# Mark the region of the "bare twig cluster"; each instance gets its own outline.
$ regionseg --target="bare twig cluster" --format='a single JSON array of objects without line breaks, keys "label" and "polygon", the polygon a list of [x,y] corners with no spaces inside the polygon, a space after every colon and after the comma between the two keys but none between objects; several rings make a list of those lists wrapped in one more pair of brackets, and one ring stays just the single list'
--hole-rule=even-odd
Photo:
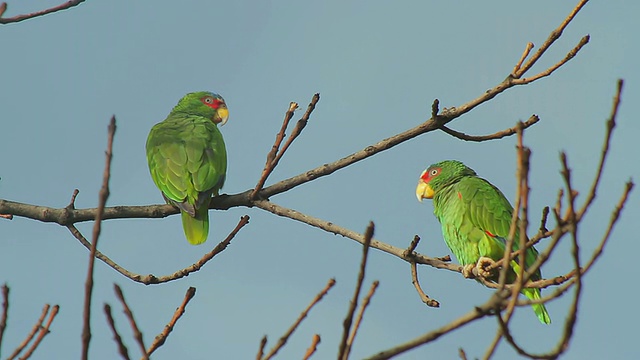
[{"label": "bare twig cluster", "polygon": [[[6,359],[9,360],[15,360],[19,355],[21,360],[30,358],[41,343],[45,336],[50,332],[50,328],[59,310],[59,305],[50,306],[49,304],[45,304],[40,316],[26,337],[14,350]],[[2,348],[2,341],[5,330],[7,326],[7,322],[9,305],[9,287],[4,283],[1,289],[3,302],[2,303],[2,313],[0,316],[0,355]],[[48,314],[48,318],[45,324],[45,320]]]},{"label": "bare twig cluster", "polygon": [[6,2],[0,3],[0,24],[5,24],[14,23],[53,13],[71,8],[76,6],[84,2],[86,0],[71,0],[64,3],[54,7],[39,11],[31,13],[18,15],[12,17],[6,18],[2,16],[6,11],[8,6]]}]

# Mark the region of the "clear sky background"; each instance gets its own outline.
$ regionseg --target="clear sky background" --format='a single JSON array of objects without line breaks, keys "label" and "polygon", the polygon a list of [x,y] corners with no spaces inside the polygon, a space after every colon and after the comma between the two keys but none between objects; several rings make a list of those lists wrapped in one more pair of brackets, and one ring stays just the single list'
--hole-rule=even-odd
[{"label": "clear sky background", "polygon": [[[115,113],[117,120],[109,206],[158,204],[163,201],[148,172],[144,147],[147,135],[187,91],[210,90],[224,95],[230,110],[230,120],[222,129],[230,157],[225,193],[234,194],[254,187],[290,100],[306,106],[316,91],[322,98],[309,124],[269,180],[269,184],[335,160],[427,120],[434,97],[440,99],[441,107],[459,106],[499,83],[513,68],[528,41],[540,45],[578,1],[494,2],[448,1],[313,1],[91,1],[67,11],[0,27],[0,198],[60,208],[67,205],[74,188],[78,188],[77,208],[96,207],[101,182],[108,120]],[[237,208],[212,212],[209,240],[204,246],[190,246],[184,238],[179,217],[105,221],[99,249],[130,271],[164,276],[193,263],[223,239],[245,213],[252,219],[226,250],[197,273],[169,284],[146,286],[128,280],[100,262],[96,262],[91,359],[119,358],[101,306],[109,302],[133,359],[139,356],[128,324],[112,291],[114,281],[121,285],[148,345],[163,328],[191,285],[198,291],[165,345],[154,354],[154,359],[254,359],[262,335],[269,335],[269,349],[332,276],[338,284],[311,313],[278,356],[282,359],[300,359],[315,332],[323,337],[314,359],[335,359],[344,316],[355,284],[362,247],[357,243],[257,209]],[[538,113],[542,121],[527,132],[525,141],[532,149],[532,216],[537,223],[542,206],[553,205],[562,183],[558,153],[567,150],[576,186],[583,200],[596,168],[617,78],[626,80],[616,131],[597,200],[579,232],[583,258],[587,258],[600,240],[626,180],[640,178],[638,137],[640,126],[632,110],[639,96],[638,1],[590,1],[532,73],[540,71],[561,59],[586,33],[592,39],[579,55],[550,78],[510,90],[450,124],[452,128],[472,134],[494,133]],[[376,239],[405,248],[416,233],[423,237],[417,251],[433,257],[449,254],[429,202],[417,203],[414,192],[419,173],[430,164],[445,159],[461,159],[513,199],[515,192],[515,138],[482,143],[467,143],[434,131],[270,200],[362,233],[370,219],[376,222]],[[11,287],[9,323],[3,343],[4,357],[27,335],[45,303],[61,305],[60,312],[34,359],[74,359],[79,357],[84,283],[89,254],[64,227],[18,218],[0,221],[0,280]],[[373,249],[364,286],[377,279],[381,282],[356,339],[352,359],[366,357],[448,323],[487,300],[492,291],[456,273],[419,267],[424,289],[442,304],[438,310],[422,304],[411,283],[408,263]],[[638,358],[636,262],[640,247],[634,226],[640,211],[636,189],[603,256],[586,278],[576,332],[565,359]],[[472,358],[483,355],[498,325],[489,317],[403,355],[399,359],[456,358],[459,346]],[[513,322],[515,335],[526,349],[539,353],[553,348],[562,331],[571,296],[547,304],[554,324],[543,327],[528,308],[521,308]],[[567,238],[542,270],[548,278],[568,272],[572,266]],[[10,1],[8,16],[56,5],[58,1]],[[516,353],[503,343],[494,358],[513,359]],[[77,226],[89,237],[92,222]]]}]

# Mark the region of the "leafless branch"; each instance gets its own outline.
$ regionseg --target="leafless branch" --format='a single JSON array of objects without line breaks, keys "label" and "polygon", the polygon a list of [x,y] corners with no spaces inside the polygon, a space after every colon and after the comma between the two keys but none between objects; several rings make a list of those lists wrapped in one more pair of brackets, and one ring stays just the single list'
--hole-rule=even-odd
[{"label": "leafless branch", "polygon": [[39,345],[45,336],[49,333],[49,329],[51,325],[59,310],[59,305],[54,305],[49,313],[49,317],[47,322],[44,327],[40,326],[38,333],[38,335],[30,347],[20,358],[20,360],[25,360],[29,358],[33,353]]},{"label": "leafless branch", "polygon": [[411,271],[412,283],[419,295],[419,296],[423,303],[430,307],[439,307],[440,305],[438,301],[429,297],[422,289],[419,283],[417,272],[417,266],[415,262],[410,262]]},{"label": "leafless branch", "polygon": [[260,178],[250,197],[255,200],[259,193],[259,192],[263,187],[268,177],[273,171],[286,151],[294,140],[298,137],[306,125],[316,105],[320,99],[319,93],[316,93],[313,97],[306,111],[301,119],[296,124],[285,144],[280,151],[280,146],[285,136],[285,132],[293,115],[295,110],[298,108],[298,104],[294,102],[291,102],[288,111],[286,112],[282,127],[277,135],[271,150],[267,155],[266,163]]},{"label": "leafless branch", "polygon": [[363,243],[363,252],[356,285],[353,297],[349,305],[349,308],[346,316],[343,322],[343,334],[339,345],[338,360],[347,360],[349,356],[351,348],[348,339],[354,315],[358,302],[358,300],[365,274],[367,259],[370,245],[373,237],[375,226],[371,221],[365,231]]},{"label": "leafless branch", "polygon": [[315,352],[317,348],[317,345],[321,342],[321,338],[319,334],[315,334],[312,339],[312,342],[309,348],[307,349],[303,358],[303,360],[307,360],[311,358],[311,357]]},{"label": "leafless branch", "polygon": [[[513,78],[518,79],[528,71],[543,55],[548,49],[562,34],[568,25],[582,8],[589,0],[581,0],[567,17],[563,21],[557,28],[553,30],[547,39],[543,44],[526,63],[522,67],[518,67],[518,71],[514,71]],[[527,53],[528,56],[528,50]]]},{"label": "leafless branch", "polygon": [[114,290],[118,298],[122,305],[125,314],[129,320],[130,324],[134,334],[134,338],[136,341],[143,355],[142,358],[145,360],[149,359],[144,343],[142,334],[139,329],[135,320],[133,314],[125,300],[123,293],[120,287],[116,284],[114,284]]},{"label": "leafless branch", "polygon": [[617,83],[617,89],[614,98],[610,116],[606,123],[606,129],[605,140],[601,152],[600,160],[596,174],[590,190],[582,207],[577,214],[577,218],[580,219],[583,217],[595,198],[597,189],[599,184],[608,152],[613,131],[616,125],[616,119],[621,99],[621,95],[623,87],[624,81],[620,78]]},{"label": "leafless branch", "polygon": [[259,349],[258,353],[256,357],[256,360],[262,360],[264,351],[267,343],[267,335],[263,336],[261,340]]},{"label": "leafless branch", "polygon": [[[94,264],[96,255],[98,239],[101,231],[101,222],[104,210],[109,193],[109,183],[112,154],[112,149],[113,141],[116,129],[116,121],[113,115],[108,128],[108,135],[105,166],[104,170],[102,187],[99,192],[99,201],[94,223],[87,276],[85,284],[85,295],[83,311],[82,351],[81,356],[83,360],[88,360],[89,343],[91,338],[90,319],[90,314],[93,284],[93,280]],[[74,201],[76,192],[72,197],[72,202]]]},{"label": "leafless branch", "polygon": [[2,305],[2,313],[0,316],[0,354],[1,356],[2,341],[7,322],[9,302],[9,287],[4,283],[2,287],[2,296],[3,300]]},{"label": "leafless branch", "polygon": [[476,307],[472,311],[439,328],[404,343],[378,353],[365,359],[370,360],[378,360],[389,359],[400,354],[420,346],[434,341],[441,336],[450,332],[487,315],[491,314],[497,303],[501,303],[509,296],[509,292],[505,291],[495,292],[488,301],[481,305]]},{"label": "leafless branch", "polygon": [[[26,359],[31,356],[33,352],[37,347],[45,335],[49,332],[49,328],[59,309],[59,305],[55,305],[52,309],[49,304],[45,304],[40,317],[29,333],[26,338],[14,351],[6,360],[12,360],[16,358],[32,340],[38,332],[38,336],[26,353],[20,359]],[[44,319],[48,313],[49,313],[49,320],[45,326],[43,326]],[[51,314],[49,312],[51,308]]]},{"label": "leafless branch", "polygon": [[29,19],[64,10],[74,7],[84,2],[86,0],[72,0],[64,3],[60,5],[47,9],[40,11],[27,14],[19,15],[12,17],[6,18],[1,17],[7,8],[7,2],[0,3],[0,24],[6,24],[18,22]]},{"label": "leafless branch", "polygon": [[[348,338],[346,348],[351,349],[364,315],[364,313],[369,304],[372,297],[375,293],[376,290],[379,285],[379,281],[377,280],[372,283],[369,291],[363,300],[362,305],[361,303],[360,310],[356,318],[355,324]],[[348,356],[348,353],[345,357],[345,360]]]},{"label": "leafless branch", "polygon": [[192,287],[189,287],[181,304],[176,310],[172,318],[160,334],[156,336],[153,342],[147,350],[146,352],[149,357],[155,350],[156,350],[165,343],[166,340],[170,333],[172,332],[175,325],[179,319],[184,313],[187,305],[191,299],[195,296],[196,288]]},{"label": "leafless branch", "polygon": [[[504,137],[513,135],[517,132],[516,127],[509,128],[489,135],[475,136],[465,134],[451,129],[446,126],[442,126],[441,129],[448,134],[462,140],[466,141],[481,142],[491,140],[504,138]],[[539,117],[536,115],[532,115],[528,120],[524,122],[522,126],[525,129],[535,124],[539,121]]]},{"label": "leafless branch", "polygon": [[532,42],[528,42],[525,49],[518,62],[515,66],[511,74],[511,76],[515,77],[515,75],[520,69],[524,61],[529,55],[531,50],[533,49],[534,45]]},{"label": "leafless branch", "polygon": [[521,85],[527,84],[537,80],[544,77],[547,77],[570,60],[573,59],[582,48],[584,46],[588,43],[590,39],[590,35],[585,35],[573,49],[569,51],[565,57],[557,63],[545,70],[531,77],[527,78],[518,78],[513,80],[514,84]]},{"label": "leafless branch", "polygon": [[[302,312],[298,318],[287,331],[278,341],[274,346],[269,352],[269,353],[260,359],[268,360],[275,356],[278,351],[285,345],[289,338],[292,334],[306,317],[311,309],[321,300],[336,283],[335,279],[331,278],[328,282],[324,289],[319,293],[316,296],[306,309]],[[266,336],[264,341],[266,346]],[[260,349],[265,349],[262,345]]]},{"label": "leafless branch", "polygon": [[120,354],[122,358],[126,360],[130,360],[127,347],[124,344],[122,339],[115,326],[115,322],[111,310],[111,306],[108,304],[104,304],[104,311],[110,328],[114,336],[114,339],[118,345],[118,349]]},{"label": "leafless branch", "polygon": [[[225,239],[215,246],[212,251],[207,253],[195,263],[187,267],[177,271],[172,274],[164,276],[156,276],[152,274],[144,275],[134,273],[120,266],[111,259],[99,251],[96,251],[96,257],[115,270],[126,277],[136,282],[142,283],[146,285],[163,283],[179,279],[199,270],[216,255],[225,250],[240,229],[249,223],[249,215],[243,215],[236,226]],[[74,225],[66,226],[70,231],[86,248],[90,248],[90,244]]]}]

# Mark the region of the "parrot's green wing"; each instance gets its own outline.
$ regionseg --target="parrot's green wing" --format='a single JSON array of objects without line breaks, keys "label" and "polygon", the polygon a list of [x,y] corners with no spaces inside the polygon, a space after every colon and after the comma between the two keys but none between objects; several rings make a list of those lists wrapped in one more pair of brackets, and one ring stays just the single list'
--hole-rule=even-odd
[{"label": "parrot's green wing", "polygon": [[211,195],[217,195],[225,180],[227,164],[226,150],[223,138],[216,125],[205,117],[180,113],[172,113],[166,120],[155,125],[150,132],[147,142],[147,158],[152,178],[168,202],[175,205],[181,209],[184,230],[188,241],[193,244],[200,244],[206,240],[208,233],[208,208]]},{"label": "parrot's green wing", "polygon": [[[474,176],[466,176],[453,185],[441,190],[434,198],[434,211],[441,223],[445,241],[461,264],[475,264],[480,257],[488,257],[496,261],[502,259],[510,227],[513,209],[504,195],[495,187],[485,180]],[[550,318],[543,304],[534,304],[532,308],[542,323],[550,323]],[[525,264],[528,269],[536,260],[539,253],[531,246],[525,253]],[[519,270],[519,261],[516,257],[510,264],[511,270],[508,274],[508,281],[514,281]],[[521,292],[530,299],[540,299],[540,289],[527,288]],[[542,278],[539,268],[530,278],[534,281]],[[517,250],[520,242],[516,239],[513,244],[513,250]]]}]

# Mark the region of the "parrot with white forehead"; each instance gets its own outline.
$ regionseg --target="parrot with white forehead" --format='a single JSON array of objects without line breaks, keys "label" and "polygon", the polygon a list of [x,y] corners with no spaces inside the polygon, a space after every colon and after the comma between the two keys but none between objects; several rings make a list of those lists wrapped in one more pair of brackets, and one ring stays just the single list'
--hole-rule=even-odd
[{"label": "parrot with white forehead", "polygon": [[225,181],[227,166],[227,154],[222,134],[218,128],[227,122],[229,113],[225,101],[219,94],[203,91],[186,94],[172,110],[165,120],[153,126],[148,136],[146,147],[148,164],[152,179],[161,192],[166,202],[180,209],[184,233],[189,243],[195,245],[204,243],[207,239],[209,227],[208,207],[212,196],[217,196]]},{"label": "parrot with white forehead", "polygon": [[[459,161],[447,160],[429,166],[421,175],[416,190],[416,195],[419,201],[425,198],[433,200],[434,213],[441,224],[444,240],[459,262],[467,269],[472,268],[483,258],[489,258],[496,262],[503,258],[512,218],[513,208],[501,191],[486,180],[477,176],[476,172]],[[543,303],[531,305],[541,323],[548,324],[552,321]],[[507,277],[508,284],[514,282],[520,269],[518,256],[510,262]],[[525,252],[525,266],[530,268],[537,259],[538,253],[534,247],[529,247]],[[540,288],[524,288],[520,291],[528,298],[534,300],[540,299]],[[541,272],[539,268],[531,277],[532,281],[541,280]],[[517,238],[513,241],[513,251],[518,250],[520,242]],[[488,280],[497,281],[497,274]]]}]

